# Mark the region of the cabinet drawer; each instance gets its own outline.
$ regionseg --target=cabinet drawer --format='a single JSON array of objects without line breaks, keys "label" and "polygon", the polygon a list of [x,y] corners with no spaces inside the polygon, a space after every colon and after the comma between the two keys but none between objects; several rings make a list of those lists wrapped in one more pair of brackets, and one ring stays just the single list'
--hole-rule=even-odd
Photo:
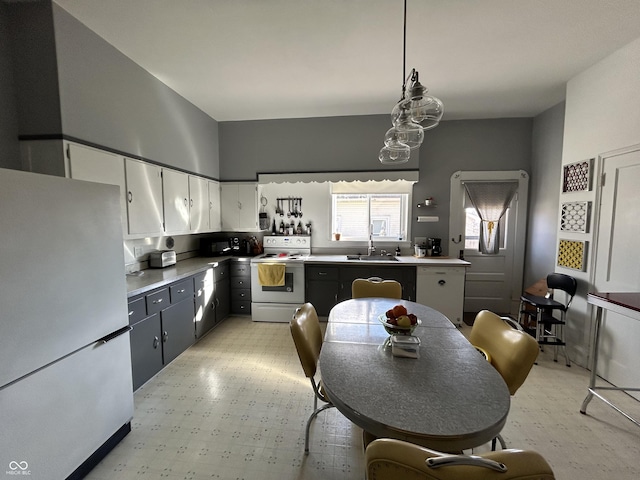
[{"label": "cabinet drawer", "polygon": [[240,276],[245,276],[250,277],[251,272],[250,271],[250,266],[249,262],[231,262],[230,272],[231,276],[237,277]]},{"label": "cabinet drawer", "polygon": [[225,278],[229,277],[229,271],[230,271],[228,263],[225,263],[214,268],[214,281],[218,281]]},{"label": "cabinet drawer", "polygon": [[232,289],[250,289],[251,287],[251,283],[250,278],[246,277],[233,277],[233,275],[230,279],[230,285]]},{"label": "cabinet drawer", "polygon": [[231,292],[230,297],[231,295],[231,301],[251,301],[251,290],[249,289],[232,289]]},{"label": "cabinet drawer", "polygon": [[316,266],[314,265],[306,267],[306,278],[310,280],[316,280],[337,281],[339,278],[339,268],[330,266]]},{"label": "cabinet drawer", "polygon": [[129,325],[132,325],[140,321],[146,317],[146,312],[145,297],[140,297],[128,303],[128,317]]},{"label": "cabinet drawer", "polygon": [[241,314],[246,315],[251,314],[251,301],[242,301],[234,300],[231,304],[231,309],[232,313],[237,314]]},{"label": "cabinet drawer", "polygon": [[151,315],[160,311],[169,306],[170,302],[169,289],[162,289],[158,291],[148,295],[145,297],[146,301],[146,307],[148,315]]},{"label": "cabinet drawer", "polygon": [[183,299],[188,297],[193,296],[194,290],[194,284],[191,278],[190,279],[174,284],[170,286],[170,296],[171,304],[175,304]]}]

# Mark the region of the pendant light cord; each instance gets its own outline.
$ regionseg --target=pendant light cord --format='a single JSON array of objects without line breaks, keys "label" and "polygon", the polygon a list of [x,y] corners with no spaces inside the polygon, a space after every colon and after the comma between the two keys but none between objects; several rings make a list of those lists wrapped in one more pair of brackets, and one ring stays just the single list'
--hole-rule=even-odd
[{"label": "pendant light cord", "polygon": [[406,41],[407,19],[407,0],[404,0],[404,9],[403,32],[403,62],[402,85],[402,97],[404,100],[406,89]]}]

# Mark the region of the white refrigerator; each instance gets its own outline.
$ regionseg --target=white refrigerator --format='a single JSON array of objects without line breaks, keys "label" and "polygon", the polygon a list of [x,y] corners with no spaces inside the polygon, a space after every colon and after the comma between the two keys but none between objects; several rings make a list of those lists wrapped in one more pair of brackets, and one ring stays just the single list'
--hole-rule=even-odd
[{"label": "white refrigerator", "polygon": [[39,479],[80,478],[130,431],[133,407],[130,349],[123,244],[118,187],[5,169],[0,170],[0,473]]}]

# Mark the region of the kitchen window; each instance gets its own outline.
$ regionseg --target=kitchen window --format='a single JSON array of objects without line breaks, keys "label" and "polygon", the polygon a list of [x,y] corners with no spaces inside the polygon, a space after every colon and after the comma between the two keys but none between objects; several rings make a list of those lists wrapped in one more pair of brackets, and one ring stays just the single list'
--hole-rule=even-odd
[{"label": "kitchen window", "polygon": [[332,193],[332,229],[334,233],[340,233],[342,241],[367,241],[370,233],[376,241],[401,241],[407,238],[407,233],[409,194],[405,193]]}]

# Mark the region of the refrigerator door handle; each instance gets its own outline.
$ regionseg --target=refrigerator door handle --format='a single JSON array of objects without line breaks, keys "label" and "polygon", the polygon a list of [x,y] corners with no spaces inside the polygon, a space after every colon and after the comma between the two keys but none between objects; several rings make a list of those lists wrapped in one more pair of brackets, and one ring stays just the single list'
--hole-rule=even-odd
[{"label": "refrigerator door handle", "polygon": [[130,331],[133,329],[131,326],[125,326],[97,340],[97,342],[106,343],[121,335]]}]

